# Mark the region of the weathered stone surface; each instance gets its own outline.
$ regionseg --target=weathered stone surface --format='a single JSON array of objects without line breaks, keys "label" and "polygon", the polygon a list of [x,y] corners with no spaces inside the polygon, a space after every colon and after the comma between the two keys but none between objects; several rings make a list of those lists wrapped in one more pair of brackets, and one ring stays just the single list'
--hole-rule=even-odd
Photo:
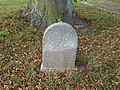
[{"label": "weathered stone surface", "polygon": [[75,63],[76,51],[77,47],[78,39],[76,32],[74,28],[68,24],[63,22],[60,22],[53,24],[49,26],[46,30],[44,34],[43,41],[43,62],[41,66],[41,70],[56,70],[60,71],[65,69],[68,68],[74,68]]}]

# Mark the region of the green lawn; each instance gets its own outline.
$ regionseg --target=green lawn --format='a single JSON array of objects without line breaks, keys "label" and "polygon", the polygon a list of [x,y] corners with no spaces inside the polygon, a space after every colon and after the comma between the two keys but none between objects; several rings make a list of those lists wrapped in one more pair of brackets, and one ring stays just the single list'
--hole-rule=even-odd
[{"label": "green lawn", "polygon": [[87,65],[87,67],[85,71],[81,72],[75,69],[67,70],[63,72],[43,72],[39,71],[40,66],[42,61],[42,38],[44,31],[43,29],[38,30],[30,24],[30,21],[29,16],[25,17],[21,17],[22,12],[25,8],[27,1],[25,0],[0,0],[0,90],[17,90],[18,88],[24,90],[119,90],[120,88],[120,67],[119,54],[120,46],[119,48],[120,42],[119,43],[120,29],[120,14],[116,14],[104,11],[96,8],[97,7],[92,6],[88,6],[80,4],[79,6],[75,5],[76,10],[78,14],[81,18],[86,20],[89,22],[90,30],[88,33],[81,33],[86,30],[83,27],[82,30],[83,31],[79,30],[78,35],[79,39],[78,44],[77,56],[76,61],[78,63],[83,63]]},{"label": "green lawn", "polygon": [[27,0],[0,0],[0,17],[7,16],[5,15],[17,13],[15,12],[17,11],[24,8],[27,3]]}]

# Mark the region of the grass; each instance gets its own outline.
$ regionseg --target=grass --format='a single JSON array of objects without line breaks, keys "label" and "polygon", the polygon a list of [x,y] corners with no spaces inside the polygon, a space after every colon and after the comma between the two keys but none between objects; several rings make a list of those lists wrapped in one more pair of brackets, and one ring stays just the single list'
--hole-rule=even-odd
[{"label": "grass", "polygon": [[6,15],[10,14],[10,15],[15,13],[17,11],[24,8],[24,7],[27,3],[27,0],[16,0],[18,1],[12,0],[0,0],[0,5],[1,3],[0,10],[0,17],[6,16]]},{"label": "grass", "polygon": [[22,10],[23,10],[27,3],[26,1],[22,0],[18,0],[17,2],[13,0],[0,0],[0,7],[1,11],[0,12],[1,16],[0,21],[0,90],[9,89],[13,89],[34,90],[32,89],[39,90],[54,90],[52,89],[59,90],[95,90],[93,89],[102,90],[119,90],[120,88],[120,75],[119,46],[119,42],[120,24],[119,26],[120,20],[120,15],[108,12],[98,9],[95,7],[88,6],[80,4],[79,7],[75,6],[78,13],[82,19],[85,19],[90,22],[90,28],[91,26],[90,32],[86,34],[80,33],[86,29],[81,29],[78,33],[79,41],[77,53],[77,58],[76,62],[81,63],[83,63],[87,65],[86,69],[82,72],[79,71],[75,69],[66,70],[63,72],[43,72],[39,71],[40,66],[42,61],[42,38],[44,31],[43,29],[37,30],[32,26],[30,25],[30,21],[29,17],[21,17]]}]

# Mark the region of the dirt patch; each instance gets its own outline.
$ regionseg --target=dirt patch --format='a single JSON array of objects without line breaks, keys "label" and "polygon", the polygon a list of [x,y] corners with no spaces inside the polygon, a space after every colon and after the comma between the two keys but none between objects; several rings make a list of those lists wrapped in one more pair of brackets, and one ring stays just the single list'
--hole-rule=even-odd
[{"label": "dirt patch", "polygon": [[100,9],[108,11],[114,13],[119,13],[120,15],[120,3],[109,2],[103,1],[98,2],[92,1],[89,1],[85,2],[80,2],[83,4],[91,6],[95,6],[99,8]]}]

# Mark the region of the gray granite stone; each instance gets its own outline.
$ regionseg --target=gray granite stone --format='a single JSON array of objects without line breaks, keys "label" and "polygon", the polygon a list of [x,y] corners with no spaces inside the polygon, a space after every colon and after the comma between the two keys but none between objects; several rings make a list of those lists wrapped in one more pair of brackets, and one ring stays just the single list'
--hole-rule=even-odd
[{"label": "gray granite stone", "polygon": [[66,23],[62,22],[58,22],[58,23],[53,24],[48,27],[45,32],[43,38],[43,56],[42,60],[43,60],[41,67],[42,72],[43,71],[50,70],[55,70],[59,71],[69,68],[74,68],[75,62],[76,54],[78,39],[75,29],[70,25]]}]

